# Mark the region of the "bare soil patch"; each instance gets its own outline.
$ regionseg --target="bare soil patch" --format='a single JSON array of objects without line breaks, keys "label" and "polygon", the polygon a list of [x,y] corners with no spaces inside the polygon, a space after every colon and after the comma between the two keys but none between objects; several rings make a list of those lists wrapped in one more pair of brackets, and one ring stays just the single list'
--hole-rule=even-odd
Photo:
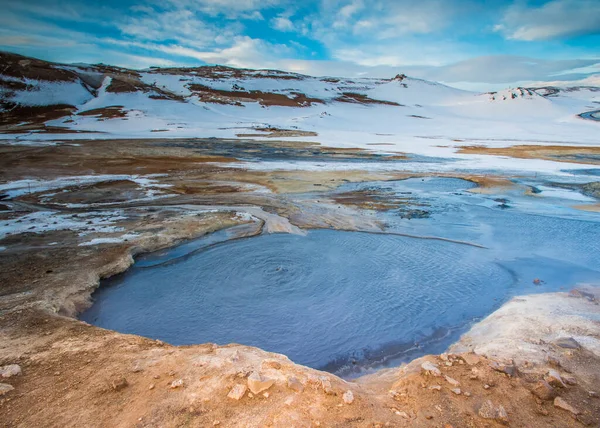
[{"label": "bare soil patch", "polygon": [[352,103],[365,104],[365,105],[372,104],[384,105],[395,106],[402,106],[404,105],[395,102],[382,100],[373,99],[364,94],[355,93],[347,92],[343,92],[341,96],[334,99],[338,102]]},{"label": "bare soil patch", "polygon": [[457,152],[464,154],[480,154],[487,155],[504,156],[527,159],[542,159],[563,162],[570,162],[587,164],[600,165],[600,147],[594,146],[567,146],[549,145],[545,146],[539,145],[516,145],[514,146],[499,148],[480,146],[461,146]]},{"label": "bare soil patch", "polygon": [[291,92],[289,97],[284,94],[270,93],[256,90],[250,91],[239,90],[234,91],[218,90],[204,85],[196,84],[191,84],[187,87],[204,102],[238,105],[241,106],[243,102],[256,102],[265,107],[274,106],[297,107],[308,107],[314,104],[324,104],[324,100],[308,97],[304,94],[297,92]]}]

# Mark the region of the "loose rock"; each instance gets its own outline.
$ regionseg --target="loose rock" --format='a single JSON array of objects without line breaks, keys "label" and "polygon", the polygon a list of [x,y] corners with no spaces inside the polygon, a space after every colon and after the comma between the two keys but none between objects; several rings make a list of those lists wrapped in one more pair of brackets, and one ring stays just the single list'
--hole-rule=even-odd
[{"label": "loose rock", "polygon": [[239,400],[245,395],[247,389],[246,385],[240,384],[236,384],[231,390],[228,394],[228,397],[232,399]]},{"label": "loose rock", "polygon": [[576,409],[570,405],[563,399],[560,397],[556,397],[554,401],[554,406],[561,409],[568,411],[574,415],[576,416],[577,415],[581,413]]},{"label": "loose rock", "polygon": [[175,389],[183,386],[184,384],[184,383],[183,379],[179,379],[174,381],[170,384],[170,388]]},{"label": "loose rock", "polygon": [[545,378],[546,381],[552,386],[561,388],[566,386],[563,381],[560,375],[556,370],[552,369],[550,369],[547,374]]},{"label": "loose rock", "polygon": [[344,402],[349,405],[353,403],[354,401],[354,396],[352,392],[352,391],[349,390],[345,392],[342,397]]},{"label": "loose rock", "polygon": [[504,373],[512,377],[516,376],[517,372],[517,371],[516,367],[512,364],[508,364],[500,363],[493,361],[488,365],[493,369],[497,371]]},{"label": "loose rock", "polygon": [[556,392],[549,383],[544,380],[541,380],[533,387],[532,392],[535,396],[543,400],[551,400],[557,396]]},{"label": "loose rock", "polygon": [[123,389],[128,386],[128,381],[123,377],[121,377],[121,378],[113,380],[111,383],[112,390],[119,391]]},{"label": "loose rock", "polygon": [[439,385],[433,385],[428,388],[431,390],[435,390],[439,391],[441,390],[441,386]]},{"label": "loose rock", "polygon": [[485,419],[493,419],[505,424],[508,423],[508,416],[503,406],[499,406],[497,407],[493,404],[491,400],[486,400],[482,405],[478,411],[478,415]]},{"label": "loose rock", "polygon": [[480,358],[477,354],[473,353],[466,353],[461,355],[462,360],[463,360],[470,366],[476,365],[480,362]]},{"label": "loose rock", "polygon": [[0,383],[0,396],[2,396],[11,391],[15,388],[11,385],[3,383]]},{"label": "loose rock", "polygon": [[8,365],[0,367],[0,376],[3,378],[9,378],[13,376],[19,375],[23,372],[22,371],[20,366],[16,364],[10,364],[12,365]]},{"label": "loose rock", "polygon": [[248,387],[252,393],[257,394],[267,390],[274,384],[274,380],[262,376],[256,371],[251,373],[251,374],[248,378]]},{"label": "loose rock", "polygon": [[580,344],[573,338],[571,337],[567,337],[569,338],[560,338],[556,340],[553,342],[556,346],[567,349],[578,349],[580,348]]},{"label": "loose rock", "polygon": [[449,383],[454,386],[459,386],[460,384],[460,382],[446,375],[445,376],[445,380]]},{"label": "loose rock", "polygon": [[421,367],[424,374],[426,375],[441,376],[441,372],[438,367],[438,366],[433,363],[427,361],[423,363],[422,363]]},{"label": "loose rock", "polygon": [[461,394],[461,390],[460,388],[456,388],[451,390],[454,394],[459,395]]}]

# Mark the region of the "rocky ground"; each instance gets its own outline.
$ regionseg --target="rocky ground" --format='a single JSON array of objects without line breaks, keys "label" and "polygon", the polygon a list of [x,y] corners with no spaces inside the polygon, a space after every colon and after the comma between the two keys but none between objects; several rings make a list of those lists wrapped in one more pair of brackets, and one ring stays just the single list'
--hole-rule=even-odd
[{"label": "rocky ground", "polygon": [[[362,171],[320,172],[292,171],[251,171],[224,165],[261,150],[262,155],[306,156],[367,160],[377,156],[360,150],[330,149],[306,143],[292,144],[273,140],[264,143],[222,142],[208,145],[195,140],[145,141],[80,141],[50,146],[0,145],[2,180],[0,210],[0,425],[10,427],[57,426],[200,426],[248,427],[358,426],[490,427],[503,425],[529,427],[600,426],[600,292],[593,288],[513,299],[465,335],[447,354],[423,357],[399,368],[380,371],[351,382],[294,363],[284,356],[241,345],[218,346],[210,344],[177,347],[157,341],[100,329],[73,318],[87,305],[101,278],[127,270],[136,254],[171,246],[181,241],[235,225],[242,225],[233,237],[272,232],[300,233],[308,228],[380,231],[385,227],[370,212],[402,204],[371,194],[330,194],[344,182],[406,178],[407,174],[385,174]],[[511,186],[511,182],[502,177],[468,176],[484,192],[495,186]],[[100,174],[111,176],[102,181],[88,178]]]}]

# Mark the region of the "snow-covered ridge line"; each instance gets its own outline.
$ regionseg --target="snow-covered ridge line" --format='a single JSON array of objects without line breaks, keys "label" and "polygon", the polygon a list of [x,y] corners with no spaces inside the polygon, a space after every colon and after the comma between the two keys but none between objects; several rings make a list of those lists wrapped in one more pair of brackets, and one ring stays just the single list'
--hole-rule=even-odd
[{"label": "snow-covered ridge line", "polygon": [[7,62],[0,76],[0,114],[3,121],[0,131],[6,130],[8,143],[41,140],[90,138],[94,139],[131,138],[157,139],[176,138],[239,138],[259,140],[268,137],[301,142],[314,142],[333,147],[365,148],[371,151],[392,153],[397,152],[439,157],[455,157],[457,148],[475,141],[483,146],[493,146],[504,140],[507,145],[536,145],[541,141],[559,141],[558,145],[600,146],[600,88],[589,87],[563,88],[554,87],[509,89],[493,93],[475,93],[401,75],[387,79],[320,78],[272,70],[250,70],[225,67],[171,68],[137,71],[102,65],[59,65],[14,55],[0,54],[0,62]]}]

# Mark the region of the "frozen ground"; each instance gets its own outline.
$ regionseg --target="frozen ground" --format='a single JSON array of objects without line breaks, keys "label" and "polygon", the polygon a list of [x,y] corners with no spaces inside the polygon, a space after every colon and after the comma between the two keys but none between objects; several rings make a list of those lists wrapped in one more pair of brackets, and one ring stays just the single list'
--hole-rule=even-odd
[{"label": "frozen ground", "polygon": [[[67,86],[78,85],[73,81],[38,81],[34,79],[0,75],[1,80],[23,84],[28,89],[0,92],[0,98],[21,106],[44,106],[61,103],[73,106],[73,113],[45,123],[54,128],[51,134],[36,130],[19,133],[15,126],[5,140],[12,144],[38,144],[45,140],[128,138],[195,138],[202,137],[235,138],[239,133],[250,139],[271,137],[293,141],[314,141],[326,146],[360,148],[378,152],[404,153],[458,160],[457,167],[484,169],[493,166],[498,169],[547,171],[559,168],[547,160],[519,162],[498,157],[458,154],[455,148],[463,146],[502,147],[523,144],[541,145],[600,146],[600,124],[597,120],[600,89],[594,86],[529,88],[513,88],[491,93],[478,93],[455,89],[441,84],[403,76],[393,79],[365,79],[319,78],[288,73],[244,70],[191,69],[152,70],[125,76],[89,67],[61,67],[62,72],[74,73],[70,78],[85,81],[88,88],[90,80],[97,82],[97,88],[86,95],[80,90],[68,90]],[[78,133],[60,133],[60,128]],[[118,83],[130,87],[117,89]],[[298,103],[300,94],[306,100]],[[104,114],[116,111],[121,114]]]}]

